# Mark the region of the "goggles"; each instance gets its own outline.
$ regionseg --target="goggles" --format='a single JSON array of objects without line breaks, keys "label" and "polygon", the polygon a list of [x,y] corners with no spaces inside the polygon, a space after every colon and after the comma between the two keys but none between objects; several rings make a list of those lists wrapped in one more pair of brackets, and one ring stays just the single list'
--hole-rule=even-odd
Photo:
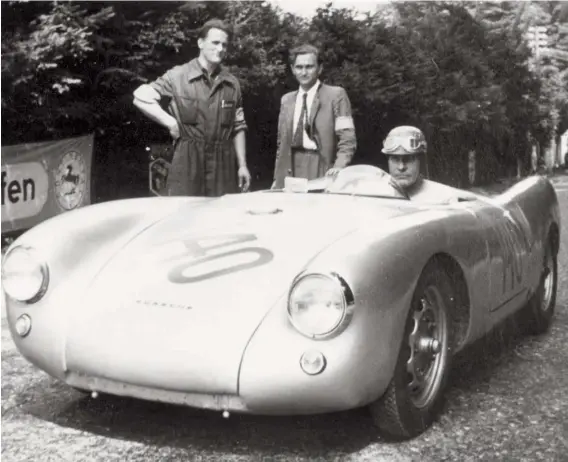
[{"label": "goggles", "polygon": [[391,137],[387,137],[383,144],[383,148],[382,152],[387,154],[395,151],[400,148],[402,148],[410,154],[414,154],[419,152],[423,152],[426,150],[427,144],[425,140],[417,137],[407,136],[395,136]]}]

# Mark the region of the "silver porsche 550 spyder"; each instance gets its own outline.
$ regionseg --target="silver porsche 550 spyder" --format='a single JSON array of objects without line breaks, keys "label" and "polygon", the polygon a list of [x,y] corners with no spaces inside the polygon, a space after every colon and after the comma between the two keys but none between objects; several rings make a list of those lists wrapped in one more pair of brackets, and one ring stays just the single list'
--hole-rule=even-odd
[{"label": "silver porsche 550 spyder", "polygon": [[368,406],[380,432],[398,438],[412,438],[427,429],[438,414],[454,354],[489,331],[496,323],[518,311],[534,334],[544,332],[551,322],[556,298],[560,219],[556,193],[546,178],[526,178],[499,196],[487,197],[455,189],[455,197],[435,203],[419,203],[409,199],[386,172],[371,166],[350,166],[336,176],[280,189],[212,198],[162,197],[123,200],[90,206],[50,219],[25,233],[11,245],[3,261],[2,278],[11,333],[21,354],[43,371],[77,389],[186,405],[219,411],[264,414],[312,414]]}]

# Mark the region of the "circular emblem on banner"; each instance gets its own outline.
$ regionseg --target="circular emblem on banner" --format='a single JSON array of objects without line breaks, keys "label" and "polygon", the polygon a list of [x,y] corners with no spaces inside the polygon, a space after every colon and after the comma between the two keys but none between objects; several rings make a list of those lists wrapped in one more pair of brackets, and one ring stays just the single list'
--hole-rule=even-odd
[{"label": "circular emblem on banner", "polygon": [[57,201],[61,207],[67,210],[73,209],[79,206],[82,202],[86,187],[86,166],[82,154],[76,151],[70,151],[63,156],[60,162],[59,166],[55,172],[55,193]]}]

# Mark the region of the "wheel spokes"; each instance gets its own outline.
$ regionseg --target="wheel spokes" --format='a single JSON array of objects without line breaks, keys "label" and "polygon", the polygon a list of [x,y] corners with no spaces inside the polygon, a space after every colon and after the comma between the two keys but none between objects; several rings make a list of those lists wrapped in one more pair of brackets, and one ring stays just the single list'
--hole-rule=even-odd
[{"label": "wheel spokes", "polygon": [[410,374],[411,380],[409,385],[411,389],[417,391],[425,385],[424,383],[434,357],[440,348],[439,341],[435,336],[436,332],[436,325],[435,314],[431,302],[425,297],[420,300],[420,308],[415,311],[413,315],[413,329],[409,336],[410,356],[407,365],[407,370]]},{"label": "wheel spokes", "polygon": [[410,351],[406,367],[409,378],[408,386],[418,406],[426,404],[432,391],[435,387],[438,377],[438,367],[442,350],[445,325],[443,315],[442,299],[436,287],[429,287],[424,293],[418,305],[414,307],[414,311],[412,315],[412,328],[407,340]]}]

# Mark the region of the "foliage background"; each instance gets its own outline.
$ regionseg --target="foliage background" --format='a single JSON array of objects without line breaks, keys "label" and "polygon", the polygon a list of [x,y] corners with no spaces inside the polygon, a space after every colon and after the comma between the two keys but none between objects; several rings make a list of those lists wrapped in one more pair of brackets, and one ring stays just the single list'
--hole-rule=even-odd
[{"label": "foliage background", "polygon": [[[132,106],[132,92],[140,83],[152,80],[174,65],[184,63],[197,55],[196,35],[198,27],[209,18],[220,17],[233,24],[236,34],[227,63],[242,82],[246,117],[250,128],[247,141],[248,158],[256,189],[270,185],[275,152],[277,118],[281,95],[296,88],[287,63],[289,48],[307,39],[322,47],[324,60],[323,80],[347,89],[354,111],[359,146],[354,161],[384,166],[385,160],[378,148],[387,132],[399,123],[421,126],[429,141],[429,169],[435,179],[459,186],[467,185],[467,157],[470,150],[477,151],[479,184],[529,167],[531,139],[544,146],[568,127],[568,3],[562,2],[400,2],[380,5],[375,13],[363,15],[326,5],[309,20],[281,12],[269,2],[2,2],[2,145],[55,139],[94,132],[96,136],[94,180],[98,200],[147,194],[147,145],[169,142],[167,131],[144,117]],[[536,64],[525,36],[530,25],[546,25],[549,41]]]}]

